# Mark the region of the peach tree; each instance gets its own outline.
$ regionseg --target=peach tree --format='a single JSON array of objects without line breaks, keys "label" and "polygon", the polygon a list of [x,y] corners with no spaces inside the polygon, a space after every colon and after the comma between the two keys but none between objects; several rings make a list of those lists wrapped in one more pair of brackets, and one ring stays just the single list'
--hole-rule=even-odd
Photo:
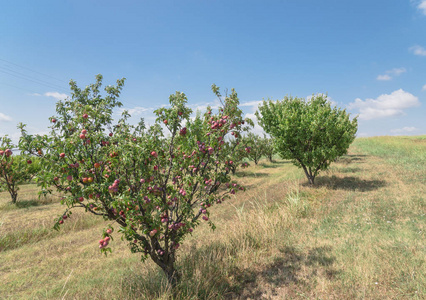
[{"label": "peach tree", "polygon": [[254,125],[253,121],[249,118],[245,118],[247,119],[241,121],[241,132],[232,132],[230,137],[227,138],[224,145],[224,152],[227,158],[228,162],[227,167],[232,173],[232,174],[236,174],[237,168],[245,168],[249,166],[249,165],[246,161],[247,156],[250,151],[250,147],[245,144],[243,134],[247,133]]},{"label": "peach tree", "polygon": [[244,137],[244,144],[247,145],[248,150],[247,152],[247,156],[251,161],[252,159],[256,166],[264,154],[264,142],[262,138],[258,135],[251,132]]},{"label": "peach tree", "polygon": [[302,98],[295,98],[286,96],[282,101],[263,101],[256,114],[260,124],[266,132],[274,138],[277,152],[284,159],[290,159],[297,166],[302,168],[311,185],[313,185],[316,177],[321,170],[326,170],[332,162],[340,156],[346,154],[349,147],[355,138],[357,130],[357,119],[356,117],[351,120],[349,115],[346,111],[336,107],[332,107],[326,96],[319,94],[313,96],[309,101]]},{"label": "peach tree", "polygon": [[74,209],[81,208],[109,222],[99,242],[99,247],[105,254],[111,250],[112,233],[117,230],[127,242],[132,253],[140,253],[142,260],[150,258],[163,270],[172,286],[176,285],[180,276],[175,264],[176,254],[184,239],[202,222],[207,222],[214,230],[214,225],[210,219],[210,206],[223,201],[243,188],[231,180],[228,160],[223,149],[227,135],[238,134],[242,128],[242,112],[238,107],[239,101],[235,90],[225,97],[220,96],[219,88],[213,85],[212,90],[221,100],[222,105],[215,113],[209,106],[203,115],[199,115],[194,119],[190,118],[192,111],[188,108],[185,94],[177,92],[169,97],[170,105],[156,110],[156,123],[147,128],[142,120],[136,125],[130,125],[128,112],[124,111],[115,123],[112,113],[123,104],[118,100],[125,79],[118,80],[116,86],[106,86],[106,96],[101,95],[102,76],[98,74],[96,82],[83,89],[78,88],[74,81],[70,82],[72,94],[71,98],[58,102],[56,108],[57,115],[51,118],[51,133],[43,136],[30,136],[23,127],[20,147],[28,153],[39,156],[42,161],[42,169],[40,183],[44,192],[58,191],[64,195],[62,201],[67,207],[62,215],[58,216],[54,227],[58,229],[71,215]]},{"label": "peach tree", "polygon": [[0,190],[4,190],[8,191],[11,197],[12,203],[16,204],[18,197],[19,186],[29,182],[34,177],[38,170],[36,164],[31,164],[34,162],[29,157],[25,157],[21,155],[14,155],[12,150],[15,146],[10,139],[7,135],[0,138]]},{"label": "peach tree", "polygon": [[276,152],[274,145],[274,140],[271,138],[264,135],[263,139],[262,137],[263,150],[263,154],[268,158],[269,162],[273,162],[273,157]]}]

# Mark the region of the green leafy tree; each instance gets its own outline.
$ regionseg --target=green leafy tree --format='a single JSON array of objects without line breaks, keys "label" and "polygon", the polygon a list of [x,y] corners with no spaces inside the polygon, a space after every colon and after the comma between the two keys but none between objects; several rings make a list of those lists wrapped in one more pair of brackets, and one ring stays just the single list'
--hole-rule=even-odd
[{"label": "green leafy tree", "polygon": [[29,157],[25,157],[21,155],[14,155],[12,150],[15,146],[7,135],[0,138],[0,190],[4,190],[8,191],[11,197],[12,203],[16,204],[18,197],[19,186],[29,182],[34,176],[38,170],[36,166],[38,164],[31,164],[34,162]]},{"label": "green leafy tree", "polygon": [[264,143],[262,139],[259,135],[258,135],[251,132],[244,137],[243,142],[246,145],[247,149],[247,157],[251,160],[257,165],[261,158],[264,154]]},{"label": "green leafy tree", "polygon": [[[57,116],[51,118],[52,125],[50,134],[42,136],[27,135],[23,127],[20,147],[28,153],[39,156],[42,162],[42,170],[39,181],[45,193],[55,189],[64,194],[63,203],[68,207],[56,220],[55,228],[59,228],[71,215],[73,209],[81,208],[108,221],[109,225],[103,231],[99,246],[102,252],[107,253],[114,229],[118,225],[118,231],[129,244],[132,253],[140,253],[142,260],[150,258],[163,270],[172,286],[176,285],[180,277],[175,264],[177,251],[185,238],[202,222],[206,222],[214,229],[214,225],[209,218],[210,207],[216,203],[220,203],[243,187],[231,181],[226,153],[222,151],[226,136],[231,133],[239,135],[242,125],[242,112],[238,107],[239,101],[235,90],[223,99],[221,107],[215,114],[209,106],[206,112],[192,120],[190,116],[192,112],[186,105],[187,101],[185,94],[177,92],[169,97],[170,106],[155,110],[157,118],[153,126],[147,128],[142,120],[136,127],[128,123],[129,114],[125,111],[117,122],[113,121],[112,115],[115,108],[122,106],[118,98],[124,84],[124,79],[118,80],[116,86],[105,87],[106,96],[101,95],[102,76],[98,74],[96,82],[83,89],[78,88],[74,81],[70,82],[73,97],[57,103]],[[212,91],[222,100],[219,88],[213,84]]]},{"label": "green leafy tree", "polygon": [[286,96],[282,101],[263,101],[256,114],[260,124],[264,129],[266,133],[270,134],[275,140],[276,150],[283,159],[290,159],[297,167],[302,167],[310,184],[314,184],[315,178],[321,170],[326,170],[332,161],[342,155],[346,154],[350,144],[354,141],[357,130],[357,118],[350,120],[349,114],[346,111],[336,107],[332,107],[326,96],[319,94],[307,101],[301,98],[295,98]]},{"label": "green leafy tree", "polygon": [[[237,168],[244,168],[248,167],[248,163],[244,161],[247,157],[247,152],[248,154],[249,149],[245,143],[245,139],[239,134],[235,133],[225,141],[224,147],[223,147],[227,157],[228,164],[228,168],[231,170],[232,174],[236,174]],[[240,125],[242,125],[241,129],[241,133],[249,131],[254,125],[253,121],[249,118],[244,119]]]},{"label": "green leafy tree", "polygon": [[262,138],[263,148],[263,152],[264,156],[266,156],[270,162],[273,162],[273,156],[276,152],[274,145],[274,140],[271,138],[264,135],[263,140]]}]

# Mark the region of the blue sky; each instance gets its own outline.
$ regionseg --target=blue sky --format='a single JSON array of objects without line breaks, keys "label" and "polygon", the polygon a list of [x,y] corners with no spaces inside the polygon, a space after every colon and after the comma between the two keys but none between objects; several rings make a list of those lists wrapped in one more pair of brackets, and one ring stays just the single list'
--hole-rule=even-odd
[{"label": "blue sky", "polygon": [[326,93],[338,106],[346,108],[353,115],[359,114],[359,136],[426,134],[426,0],[368,1],[323,0],[273,1],[185,1],[41,1],[3,1],[0,10],[0,135],[8,134],[16,140],[19,136],[16,126],[18,122],[27,123],[30,133],[48,132],[48,117],[54,115],[56,99],[69,95],[68,81],[73,78],[82,87],[93,82],[96,74],[104,74],[104,85],[113,84],[117,78],[127,77],[121,100],[136,118],[145,117],[148,123],[153,121],[152,110],[168,103],[168,96],[176,91],[182,91],[187,95],[192,108],[201,108],[216,101],[210,89],[212,82],[223,88],[235,88],[247,115],[251,117],[262,99],[281,99],[286,95],[306,97],[315,93]]}]

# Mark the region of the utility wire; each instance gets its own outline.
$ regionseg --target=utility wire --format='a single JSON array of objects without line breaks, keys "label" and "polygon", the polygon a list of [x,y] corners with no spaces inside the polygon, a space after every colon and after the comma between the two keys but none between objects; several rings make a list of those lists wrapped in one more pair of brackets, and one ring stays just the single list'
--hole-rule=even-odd
[{"label": "utility wire", "polygon": [[35,70],[33,70],[27,67],[23,66],[17,64],[4,59],[0,58],[0,61],[4,61],[5,62],[13,65],[30,71],[47,77],[54,79],[60,82],[68,84],[69,83],[65,81],[57,78],[50,75],[39,72]]},{"label": "utility wire", "polygon": [[35,93],[35,92],[25,88],[20,87],[6,83],[2,82],[0,82],[0,84],[6,85],[17,89],[29,92],[33,94],[38,94],[40,93]]},{"label": "utility wire", "polygon": [[[0,72],[22,79],[51,88],[59,89],[65,92],[69,92],[69,89],[59,85],[45,81],[46,80],[39,79],[29,75],[21,73],[4,66],[0,66]],[[54,77],[37,71],[24,66],[19,65],[10,61],[0,58],[0,61],[2,61],[10,64],[30,71],[56,80],[62,83],[69,83]],[[19,89],[28,91],[34,93],[27,89],[18,87],[13,85],[2,82],[0,82],[2,84],[10,86]],[[136,107],[141,105],[139,105],[126,100],[120,100],[121,102],[133,105]]]},{"label": "utility wire", "polygon": [[[35,83],[38,84],[46,86],[50,88],[58,89],[58,87],[52,86],[52,85],[40,82],[38,82],[34,80],[17,75],[0,69],[0,72],[16,77],[22,79],[30,81]],[[63,88],[59,88],[63,91],[67,91],[67,90]]]},{"label": "utility wire", "polygon": [[60,85],[43,80],[36,77],[25,74],[3,66],[0,66],[0,69],[7,70],[5,71],[11,72],[19,76],[31,79],[31,80],[35,80],[45,84],[52,85],[50,86],[58,88],[62,89],[65,89],[64,86],[60,86]]}]

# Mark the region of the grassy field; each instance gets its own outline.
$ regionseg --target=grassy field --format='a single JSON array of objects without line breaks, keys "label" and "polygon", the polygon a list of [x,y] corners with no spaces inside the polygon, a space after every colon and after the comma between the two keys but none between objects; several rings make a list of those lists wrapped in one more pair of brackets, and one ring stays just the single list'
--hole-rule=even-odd
[{"label": "grassy field", "polygon": [[[272,164],[266,161],[239,172],[236,176],[247,186],[247,191],[214,208],[210,216],[218,228],[213,232],[204,223],[184,242],[177,264],[183,275],[182,282],[178,287],[176,299],[426,299],[426,241],[425,237],[426,213],[426,136],[416,137],[381,137],[357,139],[346,156],[334,163],[328,171],[321,173],[314,188],[308,186],[302,172],[287,161],[278,160]],[[39,201],[36,196],[37,189],[34,185],[22,186],[18,206],[9,204],[8,194],[0,192],[0,298],[11,299],[172,299],[171,292],[160,270],[151,262],[141,263],[137,254],[133,256],[117,235],[111,245],[114,252],[106,257],[100,254],[97,244],[106,222],[82,212],[75,213],[60,232],[52,231],[53,219],[63,209],[54,196]]]}]

